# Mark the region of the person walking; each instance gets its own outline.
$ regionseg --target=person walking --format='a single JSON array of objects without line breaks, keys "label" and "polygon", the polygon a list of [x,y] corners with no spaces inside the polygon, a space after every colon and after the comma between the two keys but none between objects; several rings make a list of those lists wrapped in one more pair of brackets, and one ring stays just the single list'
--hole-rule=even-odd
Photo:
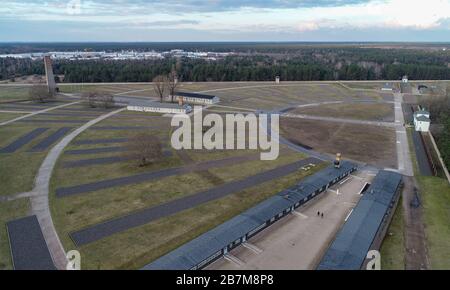
[{"label": "person walking", "polygon": [[320,211],[318,211],[317,214],[317,216],[320,216]]},{"label": "person walking", "polygon": [[325,217],[324,216],[323,211],[321,214],[321,218]]}]

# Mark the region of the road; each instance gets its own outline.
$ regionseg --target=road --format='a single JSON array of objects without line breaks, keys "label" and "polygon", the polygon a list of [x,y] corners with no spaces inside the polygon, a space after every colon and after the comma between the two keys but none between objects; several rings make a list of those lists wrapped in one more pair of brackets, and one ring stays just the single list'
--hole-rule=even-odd
[{"label": "road", "polygon": [[77,102],[73,102],[66,104],[65,104],[58,106],[52,107],[42,110],[30,113],[26,115],[15,118],[4,122],[0,123],[0,126],[8,125],[8,124],[34,116],[39,114],[48,112],[54,110],[62,108],[76,104],[82,102],[80,101],[75,101]]},{"label": "road", "polygon": [[395,118],[396,140],[397,158],[398,164],[398,168],[399,172],[407,176],[413,176],[413,169],[409,147],[408,138],[405,126],[405,119],[403,113],[402,105],[403,101],[403,95],[400,93],[394,93],[394,106]]}]

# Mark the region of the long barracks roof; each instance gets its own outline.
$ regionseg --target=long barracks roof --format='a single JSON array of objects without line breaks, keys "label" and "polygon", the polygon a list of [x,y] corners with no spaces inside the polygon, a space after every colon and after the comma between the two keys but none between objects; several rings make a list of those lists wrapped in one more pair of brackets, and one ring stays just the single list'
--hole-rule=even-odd
[{"label": "long barracks roof", "polygon": [[360,200],[347,221],[337,235],[335,239],[323,257],[318,267],[319,270],[330,270],[334,269],[345,270],[357,270],[361,268],[366,257],[368,251],[390,206],[401,183],[402,176],[397,173],[383,170],[379,172],[368,189]]},{"label": "long barracks roof", "polygon": [[195,93],[183,92],[177,92],[176,95],[178,96],[194,98],[207,99],[211,100],[212,99],[216,97],[217,96],[202,94]]},{"label": "long barracks roof", "polygon": [[348,173],[357,167],[354,164],[344,161],[339,169],[337,169],[331,166],[320,171],[298,183],[297,185],[274,196],[260,203],[237,216],[196,238],[144,267],[144,270],[158,269],[173,270],[178,270],[191,269],[200,263],[226,247],[233,242],[259,227],[276,215],[293,206],[315,192],[325,186],[330,182]]}]

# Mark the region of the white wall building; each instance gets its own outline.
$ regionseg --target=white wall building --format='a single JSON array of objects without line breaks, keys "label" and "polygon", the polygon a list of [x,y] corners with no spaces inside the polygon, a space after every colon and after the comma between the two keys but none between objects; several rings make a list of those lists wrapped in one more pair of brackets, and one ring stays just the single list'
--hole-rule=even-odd
[{"label": "white wall building", "polygon": [[385,84],[382,88],[381,90],[384,91],[393,91],[393,87],[391,83],[385,83]]},{"label": "white wall building", "polygon": [[415,130],[421,132],[428,132],[429,130],[430,124],[431,122],[430,117],[430,113],[427,111],[423,110],[419,110],[414,113],[414,122]]},{"label": "white wall building", "polygon": [[[193,93],[181,92],[177,92],[175,95],[174,100],[179,101],[181,97],[182,98],[182,102],[185,103],[192,103],[196,104],[209,105],[217,103],[220,101],[219,97],[210,95],[199,94]],[[170,96],[167,97],[170,99]]]},{"label": "white wall building", "polygon": [[192,111],[192,107],[188,105],[185,105],[181,106],[177,104],[167,103],[158,103],[154,102],[156,103],[151,103],[147,105],[128,105],[126,110],[133,111],[146,112],[150,112],[166,114],[187,114],[191,112]]},{"label": "white wall building", "polygon": [[404,75],[406,76],[403,76],[402,81],[404,83],[408,83],[408,76]]}]

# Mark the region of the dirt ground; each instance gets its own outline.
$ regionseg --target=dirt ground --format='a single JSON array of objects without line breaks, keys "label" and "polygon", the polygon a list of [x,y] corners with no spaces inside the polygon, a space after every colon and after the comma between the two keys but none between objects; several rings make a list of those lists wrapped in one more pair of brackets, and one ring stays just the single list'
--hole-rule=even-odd
[{"label": "dirt ground", "polygon": [[352,119],[376,121],[393,122],[394,120],[394,113],[393,104],[387,103],[340,103],[336,104],[327,104],[318,106],[298,108],[294,110],[290,111],[290,113],[306,114],[310,115],[323,116],[332,116],[338,118],[347,118]]},{"label": "dirt ground", "polygon": [[[368,172],[356,172],[357,177],[351,177],[341,184],[339,183],[323,194],[276,223],[251,239],[248,243],[231,251],[231,259],[223,258],[210,265],[207,269],[232,270],[240,270],[287,269],[296,270],[315,269],[340,228],[360,198],[359,191],[374,177]],[[324,212],[324,217],[317,216],[317,211]],[[339,188],[339,194],[336,193]]]},{"label": "dirt ground", "polygon": [[344,158],[351,159],[363,162],[379,167],[397,168],[396,143],[395,131],[393,128],[354,124],[344,123],[341,124],[333,122],[290,118],[281,118],[280,121],[281,132],[284,137],[297,144],[303,146],[307,146],[318,152],[331,154],[342,153]]}]

